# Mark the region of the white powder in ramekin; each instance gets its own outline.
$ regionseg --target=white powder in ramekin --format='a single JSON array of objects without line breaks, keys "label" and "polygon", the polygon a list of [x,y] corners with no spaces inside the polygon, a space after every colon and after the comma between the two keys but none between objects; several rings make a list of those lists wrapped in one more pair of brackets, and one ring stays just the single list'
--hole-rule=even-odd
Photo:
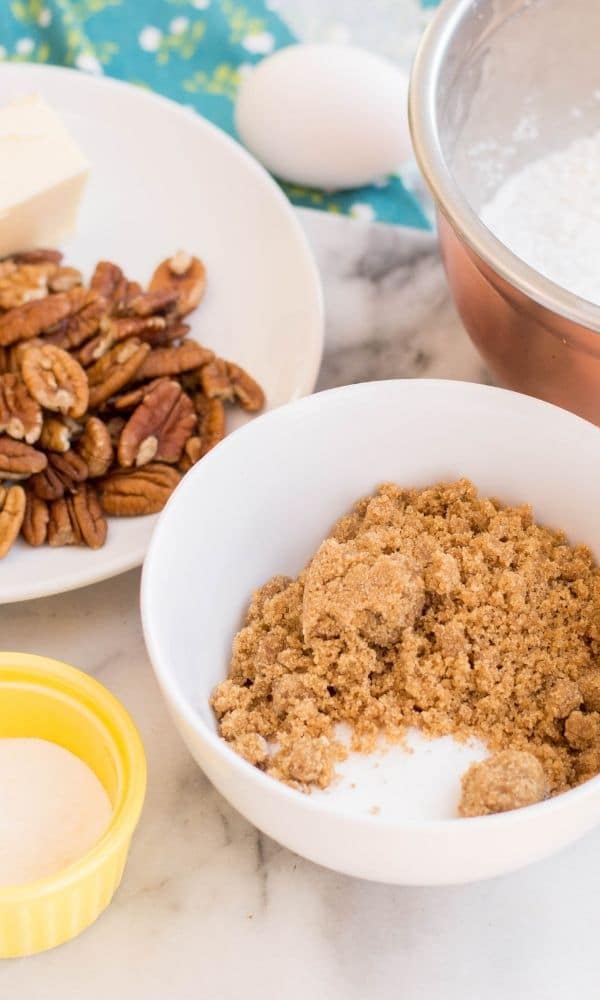
[{"label": "white powder in ramekin", "polygon": [[507,178],[481,212],[482,219],[494,234],[519,257],[542,274],[568,290],[596,304],[600,304],[600,132],[577,140],[563,149],[532,162]]},{"label": "white powder in ramekin", "polygon": [[85,854],[103,835],[111,819],[112,808],[106,791],[92,770],[74,754],[52,742],[33,738],[0,738],[0,887],[25,884],[59,871]]}]

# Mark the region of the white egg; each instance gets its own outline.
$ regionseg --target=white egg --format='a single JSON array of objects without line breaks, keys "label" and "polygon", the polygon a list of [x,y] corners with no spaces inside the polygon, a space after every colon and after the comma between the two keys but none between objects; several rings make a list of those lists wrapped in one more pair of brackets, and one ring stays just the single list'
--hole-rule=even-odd
[{"label": "white egg", "polygon": [[266,58],[243,76],[235,108],[235,121],[240,138],[249,150],[277,177],[299,185],[337,190],[361,186],[392,172],[411,155],[407,110],[407,77],[391,63],[376,55],[354,47],[324,44],[302,44],[287,47]]}]

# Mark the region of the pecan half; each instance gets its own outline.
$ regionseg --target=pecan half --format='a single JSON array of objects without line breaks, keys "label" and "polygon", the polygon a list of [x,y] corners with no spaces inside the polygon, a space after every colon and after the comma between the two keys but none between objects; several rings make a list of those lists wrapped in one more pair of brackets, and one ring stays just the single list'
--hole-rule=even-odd
[{"label": "pecan half", "polygon": [[161,346],[185,338],[189,333],[191,328],[190,325],[176,319],[168,321],[163,331],[155,336],[152,342],[157,346]]},{"label": "pecan half", "polygon": [[60,476],[49,462],[47,467],[41,472],[31,476],[28,486],[33,495],[41,500],[48,501],[53,501],[62,498],[65,492],[64,484]]},{"label": "pecan half", "polygon": [[66,266],[59,267],[48,277],[48,287],[53,292],[67,292],[82,284],[82,276],[80,271],[73,267]]},{"label": "pecan half", "polygon": [[87,465],[89,478],[96,478],[106,474],[112,463],[114,452],[109,430],[102,420],[97,417],[93,416],[88,418],[82,435],[78,442],[77,447],[79,453]]},{"label": "pecan half", "polygon": [[134,336],[145,342],[153,343],[156,335],[162,333],[166,326],[166,319],[161,316],[112,318],[104,315],[100,324],[100,332],[83,346],[78,354],[78,359],[82,365],[87,366],[93,363],[104,355],[115,344]]},{"label": "pecan half", "polygon": [[25,513],[26,497],[24,489],[20,486],[14,486],[7,488],[0,486],[0,559],[4,558],[12,546],[21,529]]},{"label": "pecan half", "polygon": [[79,347],[95,335],[108,308],[108,304],[106,300],[94,292],[86,292],[85,297],[75,311],[50,330],[45,333],[45,341],[68,350]]},{"label": "pecan half", "polygon": [[60,477],[66,491],[75,492],[79,484],[83,482],[88,478],[89,472],[87,464],[84,458],[73,450],[70,450],[64,454],[55,453],[48,457],[48,467],[52,467]]},{"label": "pecan half", "polygon": [[47,532],[47,539],[50,546],[55,547],[84,544],[93,549],[102,547],[106,539],[107,525],[95,491],[85,484],[72,496],[56,500],[50,504]]},{"label": "pecan half", "polygon": [[80,417],[86,412],[88,405],[88,381],[85,373],[79,364],[67,351],[50,344],[39,347],[31,347],[23,352],[21,359],[21,368],[23,379],[30,393],[41,405],[50,410],[60,412],[74,418]]},{"label": "pecan half", "polygon": [[136,377],[139,370],[150,351],[150,346],[141,342],[135,337],[117,345],[101,358],[87,372],[90,389],[89,402],[90,409],[95,409],[120,390]]},{"label": "pecan half", "polygon": [[94,291],[81,286],[74,286],[67,292],[59,294],[65,294],[70,304],[71,314],[75,314],[80,311],[86,306],[91,303],[101,300],[101,297]]},{"label": "pecan half", "polygon": [[227,361],[226,364],[227,373],[233,388],[234,395],[242,408],[248,412],[258,412],[263,408],[265,401],[264,392],[258,383],[240,366],[232,362]]},{"label": "pecan half", "polygon": [[49,506],[49,517],[47,529],[47,542],[52,547],[58,547],[81,544],[82,539],[77,522],[72,516],[68,500],[61,498],[53,501]]},{"label": "pecan half", "polygon": [[220,358],[216,358],[203,367],[199,374],[199,381],[203,392],[206,397],[210,399],[221,399],[232,401],[234,398],[233,388],[227,373],[226,362]]},{"label": "pecan half", "polygon": [[21,306],[28,302],[44,298],[48,293],[49,280],[58,269],[56,265],[52,263],[24,264],[18,265],[11,261],[5,261],[0,272],[0,309],[9,310]]},{"label": "pecan half", "polygon": [[44,470],[47,464],[47,456],[24,442],[15,440],[6,436],[0,436],[0,480],[18,480],[25,479]]},{"label": "pecan half", "polygon": [[47,450],[59,452],[63,453],[69,450],[71,442],[76,426],[74,422],[66,420],[60,417],[46,416],[43,421],[41,433],[39,440],[41,447]]},{"label": "pecan half", "polygon": [[124,277],[113,296],[113,313],[123,315],[129,313],[130,303],[140,295],[144,291],[138,282],[126,280]]},{"label": "pecan half", "polygon": [[61,498],[68,492],[74,493],[88,477],[88,467],[84,459],[72,449],[63,454],[55,453],[49,454],[47,467],[40,473],[31,478],[30,487],[38,498],[50,501]]},{"label": "pecan half", "polygon": [[170,287],[160,287],[146,292],[142,292],[130,300],[127,305],[128,311],[138,317],[148,317],[152,315],[174,312],[179,299],[179,293],[176,288]]},{"label": "pecan half", "polygon": [[184,316],[196,308],[203,296],[206,283],[206,270],[201,260],[180,250],[172,257],[165,260],[158,266],[153,275],[149,287],[151,291],[167,288],[175,289],[179,295],[175,309],[178,316]]},{"label": "pecan half", "polygon": [[21,529],[23,537],[29,545],[36,547],[40,546],[46,542],[49,517],[48,503],[28,491],[24,517]]},{"label": "pecan half", "polygon": [[113,398],[110,402],[111,407],[118,411],[123,411],[132,410],[140,404],[146,395],[158,385],[169,380],[167,376],[153,380],[142,385],[138,385],[124,393]]},{"label": "pecan half", "polygon": [[15,374],[8,373],[0,376],[0,433],[5,432],[11,437],[17,440],[23,440],[29,444],[33,444],[39,439],[42,428],[42,411],[37,401],[32,398],[26,386],[20,377]]},{"label": "pecan half", "polygon": [[134,335],[144,342],[156,347],[161,347],[171,345],[176,341],[180,341],[189,333],[190,327],[176,319],[171,321],[166,317],[158,315],[145,318],[141,317],[124,317],[106,319],[106,323],[115,324],[111,329],[115,343],[125,337]]},{"label": "pecan half", "polygon": [[209,399],[198,392],[194,398],[194,405],[198,420],[198,435],[202,443],[202,448],[199,457],[202,457],[225,437],[225,411],[222,401],[217,398]]},{"label": "pecan half", "polygon": [[194,435],[189,438],[185,444],[182,456],[178,464],[179,470],[184,474],[190,470],[200,459],[203,455],[202,448],[202,441],[201,437]]},{"label": "pecan half", "polygon": [[59,265],[63,258],[62,252],[56,249],[50,248],[36,248],[11,255],[11,260],[17,264],[25,264],[52,263]]},{"label": "pecan half", "polygon": [[136,380],[141,381],[158,377],[175,375],[200,368],[210,362],[214,357],[214,352],[202,346],[193,340],[189,340],[176,347],[163,347],[155,348],[146,358],[136,375]]},{"label": "pecan half", "polygon": [[164,330],[167,324],[164,316],[155,315],[112,318],[107,318],[102,326],[104,331],[111,334],[116,343],[133,336],[151,343],[154,335],[158,332]]},{"label": "pecan half", "polygon": [[119,288],[123,280],[123,272],[119,266],[109,261],[100,261],[96,266],[90,282],[90,288],[98,293],[109,302],[113,302],[115,294]]},{"label": "pecan half", "polygon": [[216,398],[239,403],[243,409],[249,412],[258,412],[264,405],[265,399],[263,391],[256,381],[242,368],[236,364],[216,357],[212,362],[202,368],[199,374],[199,380],[204,393],[209,398]]},{"label": "pecan half", "polygon": [[162,381],[147,393],[130,418],[122,431],[118,451],[119,464],[125,468],[135,465],[140,466],[154,460],[175,463],[180,459],[185,444],[196,426],[196,417],[192,401],[183,391],[178,383],[173,381]]},{"label": "pecan half", "polygon": [[10,310],[0,317],[0,345],[9,346],[19,341],[31,339],[53,326],[71,313],[72,309],[69,293],[60,293],[53,295],[48,295],[43,298],[31,301]]},{"label": "pecan half", "polygon": [[89,484],[84,484],[67,501],[71,520],[76,523],[79,534],[84,544],[93,549],[101,548],[105,543],[107,532],[107,524],[102,511],[96,491]]},{"label": "pecan half", "polygon": [[136,516],[156,513],[163,509],[169,497],[179,483],[181,476],[173,466],[152,463],[135,470],[118,470],[99,482],[100,503],[106,514],[117,516]]},{"label": "pecan half", "polygon": [[45,342],[40,338],[32,338],[32,339],[15,344],[6,349],[9,355],[10,371],[17,374],[21,374],[21,364],[25,351],[33,347],[39,347],[43,346]]}]

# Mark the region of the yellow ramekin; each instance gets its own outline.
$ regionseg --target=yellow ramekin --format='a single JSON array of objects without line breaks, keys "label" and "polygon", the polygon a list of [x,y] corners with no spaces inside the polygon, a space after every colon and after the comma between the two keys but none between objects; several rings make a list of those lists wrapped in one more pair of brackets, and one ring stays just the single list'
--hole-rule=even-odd
[{"label": "yellow ramekin", "polygon": [[113,809],[112,819],[105,833],[93,848],[75,862],[55,874],[25,885],[0,888],[0,958],[24,956],[48,949],[70,940],[91,924],[109,904],[122,876],[132,835],[141,812],[146,787],[146,765],[142,742],[128,712],[109,691],[90,676],[56,660],[24,653],[0,653],[0,737],[36,737],[54,742],[74,753],[94,771],[108,793]]}]

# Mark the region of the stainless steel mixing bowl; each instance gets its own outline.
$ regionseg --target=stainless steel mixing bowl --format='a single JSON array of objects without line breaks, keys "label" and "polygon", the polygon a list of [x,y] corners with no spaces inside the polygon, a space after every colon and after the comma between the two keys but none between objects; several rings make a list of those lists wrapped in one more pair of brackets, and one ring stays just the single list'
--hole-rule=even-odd
[{"label": "stainless steel mixing bowl", "polygon": [[498,379],[506,386],[557,403],[600,425],[600,307],[572,294],[531,268],[494,237],[477,213],[507,175],[532,160],[564,146],[578,136],[600,129],[600,0],[445,0],[424,36],[413,68],[410,97],[411,128],[417,158],[436,202],[441,246],[450,286],[466,329]]}]

